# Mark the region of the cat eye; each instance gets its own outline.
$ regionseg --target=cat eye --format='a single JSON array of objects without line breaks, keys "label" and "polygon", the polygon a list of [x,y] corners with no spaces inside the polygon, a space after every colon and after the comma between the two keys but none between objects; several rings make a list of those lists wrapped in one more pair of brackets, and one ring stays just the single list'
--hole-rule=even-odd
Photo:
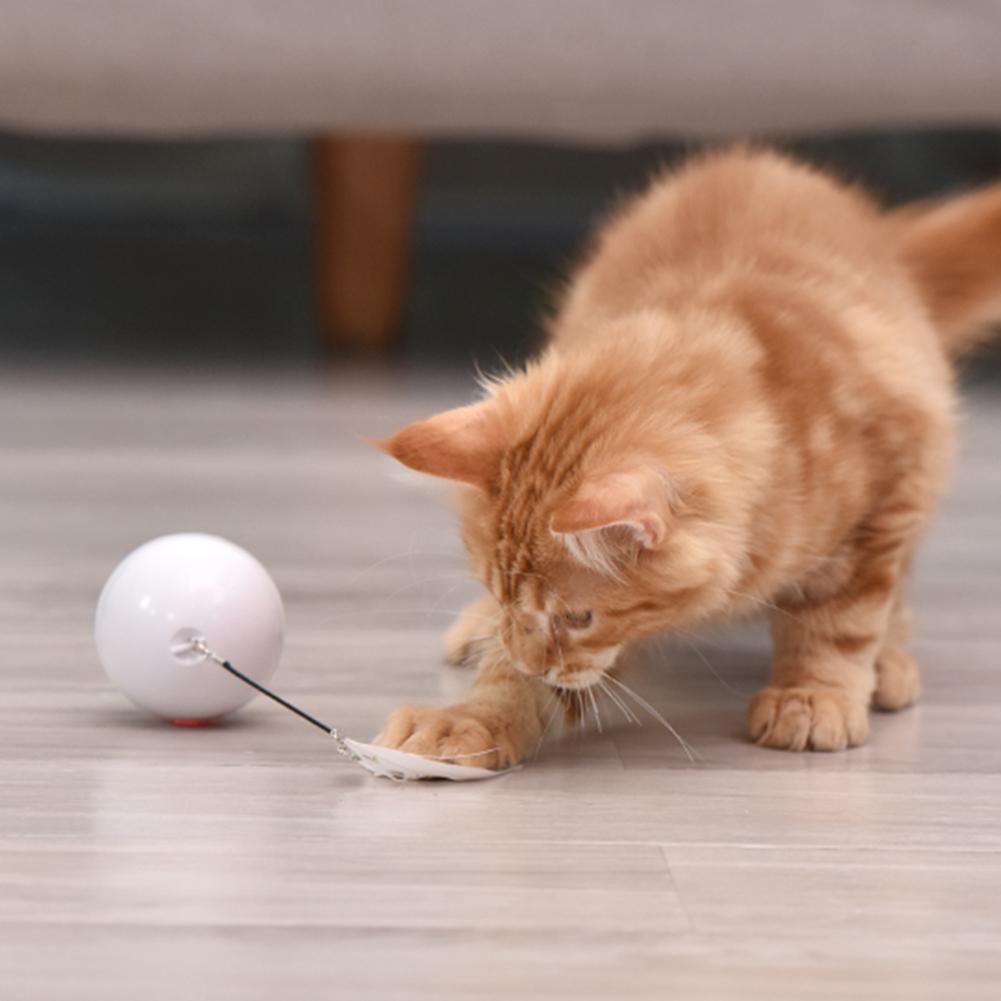
[{"label": "cat eye", "polygon": [[587,627],[591,624],[593,617],[592,610],[587,610],[580,612],[570,612],[562,613],[559,617],[568,628],[575,629],[582,629]]}]

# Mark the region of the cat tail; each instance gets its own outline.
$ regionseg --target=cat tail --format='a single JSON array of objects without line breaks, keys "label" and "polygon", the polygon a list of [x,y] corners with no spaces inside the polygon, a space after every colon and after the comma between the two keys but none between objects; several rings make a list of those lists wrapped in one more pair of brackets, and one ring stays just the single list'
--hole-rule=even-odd
[{"label": "cat tail", "polygon": [[993,326],[1001,323],[1001,182],[972,193],[935,202],[916,203],[890,213],[891,223],[895,228],[901,257],[914,278],[950,355],[956,357],[968,352],[991,335]]}]

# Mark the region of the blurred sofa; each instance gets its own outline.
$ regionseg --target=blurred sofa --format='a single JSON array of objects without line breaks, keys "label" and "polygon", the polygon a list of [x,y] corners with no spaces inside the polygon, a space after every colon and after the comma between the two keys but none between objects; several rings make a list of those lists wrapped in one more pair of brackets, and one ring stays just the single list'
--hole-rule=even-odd
[{"label": "blurred sofa", "polygon": [[426,137],[482,135],[593,143],[618,143],[664,136],[709,136],[891,126],[996,125],[1001,123],[1001,3],[980,0],[844,0],[824,4],[799,0],[356,0],[88,0],[0,0],[0,129],[37,134],[144,137],[294,133],[315,136],[316,193],[321,235],[320,273],[327,326],[342,343],[381,346],[392,341],[406,280],[407,233],[420,169],[420,141]]}]

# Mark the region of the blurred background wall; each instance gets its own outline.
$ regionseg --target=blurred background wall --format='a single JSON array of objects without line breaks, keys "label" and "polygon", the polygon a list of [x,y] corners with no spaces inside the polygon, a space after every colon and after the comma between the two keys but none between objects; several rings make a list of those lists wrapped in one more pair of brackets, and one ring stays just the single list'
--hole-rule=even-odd
[{"label": "blurred background wall", "polygon": [[[1001,5],[965,0],[847,0],[830,6],[787,0],[574,0],[487,2],[368,0],[264,2],[0,0],[0,362],[60,364],[311,365],[346,355],[368,337],[342,336],[339,302],[371,278],[373,253],[401,272],[373,285],[360,311],[387,303],[384,315],[359,321],[375,328],[371,352],[384,361],[463,365],[519,359],[537,343],[544,306],[601,214],[659,167],[704,144],[745,136],[765,138],[862,181],[890,203],[966,187],[1001,176]],[[358,247],[371,215],[397,230]],[[344,223],[349,233],[332,284],[328,257]],[[355,172],[333,209],[329,192],[346,168]],[[390,151],[347,155],[374,135]]]},{"label": "blurred background wall", "polygon": [[[327,359],[315,291],[315,237],[308,144],[293,138],[172,142],[36,138],[8,134],[0,139],[0,360],[37,363],[307,365]],[[609,149],[522,143],[438,141],[426,149],[413,234],[411,273],[398,345],[390,357],[399,361],[464,365],[518,359],[536,343],[546,303],[578,253],[587,233],[617,198],[640,187],[659,165],[672,162],[696,144],[666,143]],[[1001,131],[891,131],[785,142],[784,146],[866,184],[891,203],[1001,178]]]}]

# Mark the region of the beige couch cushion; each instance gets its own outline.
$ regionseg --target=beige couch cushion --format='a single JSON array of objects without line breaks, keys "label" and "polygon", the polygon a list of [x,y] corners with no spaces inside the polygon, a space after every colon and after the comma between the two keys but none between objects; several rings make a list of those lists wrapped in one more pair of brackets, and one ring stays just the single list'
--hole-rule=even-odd
[{"label": "beige couch cushion", "polygon": [[474,133],[613,141],[673,133],[705,134],[881,125],[1001,124],[1001,3],[990,0],[582,0],[0,0],[0,127],[34,131],[125,134],[371,131],[402,131],[442,135]]}]

